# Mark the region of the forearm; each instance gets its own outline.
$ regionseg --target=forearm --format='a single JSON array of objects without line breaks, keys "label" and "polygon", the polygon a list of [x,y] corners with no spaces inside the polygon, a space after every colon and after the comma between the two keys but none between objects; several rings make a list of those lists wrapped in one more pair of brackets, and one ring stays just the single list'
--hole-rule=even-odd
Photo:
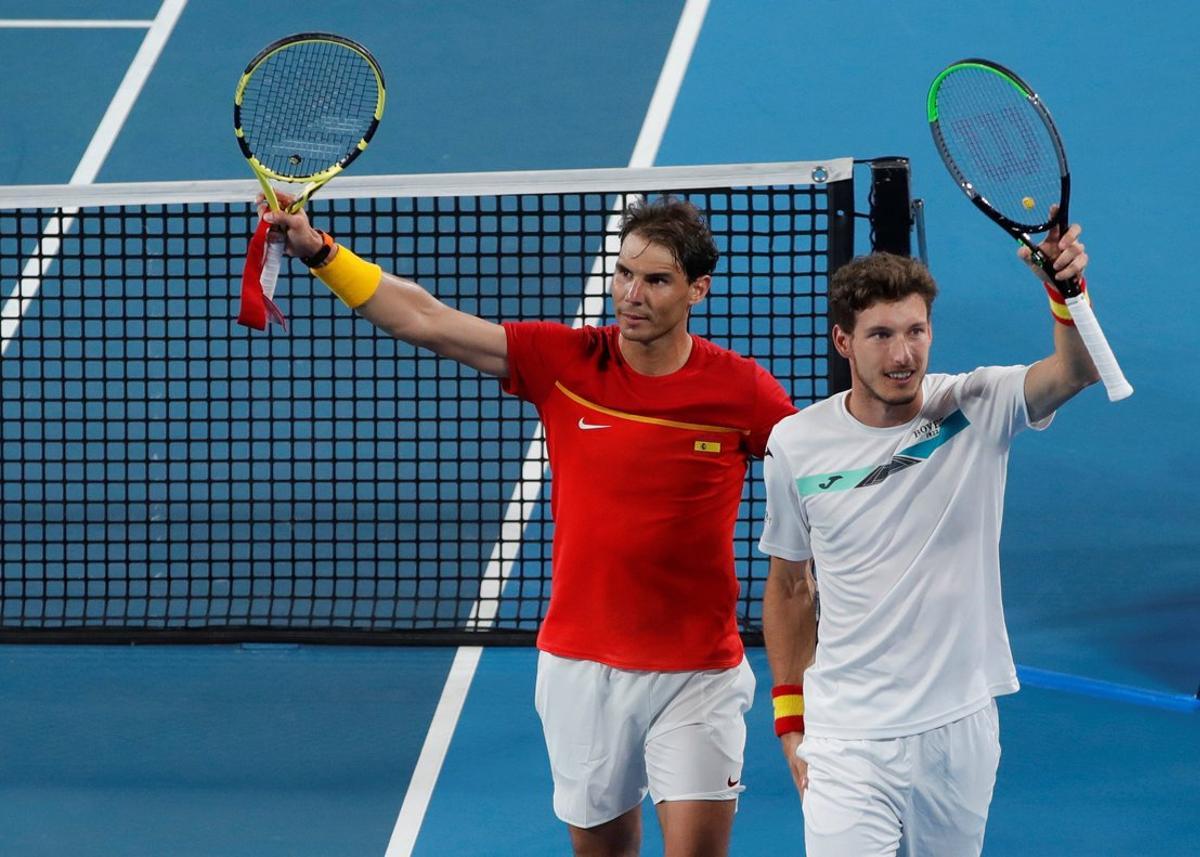
[{"label": "forearm", "polygon": [[[1083,243],[1078,239],[1082,229],[1076,224],[1064,233],[1056,225],[1037,249],[1045,258],[1051,260],[1056,275],[1052,282],[1031,261],[1033,257],[1028,248],[1022,247],[1017,254],[1030,265],[1043,281],[1050,298],[1050,308],[1054,319],[1054,353],[1030,368],[1026,377],[1025,390],[1028,415],[1033,423],[1043,419],[1087,386],[1099,380],[1099,374],[1070,317],[1070,312],[1059,289],[1060,285],[1075,278],[1082,280],[1088,259]],[[1051,216],[1057,212],[1052,206]]]},{"label": "forearm", "polygon": [[1052,354],[1031,367],[1026,377],[1025,390],[1028,415],[1031,422],[1038,422],[1051,414],[1082,390],[1099,379],[1099,375],[1075,327],[1055,322],[1053,335],[1055,349]]},{"label": "forearm", "polygon": [[[414,346],[424,348],[493,376],[506,377],[508,373],[507,336],[503,327],[447,306],[415,282],[384,272],[381,267],[360,258],[311,225],[304,212],[268,211],[261,195],[258,201],[263,219],[284,230],[288,253],[311,265],[313,273],[348,306],[389,334]],[[281,193],[278,201],[286,208],[293,199]]]},{"label": "forearm", "polygon": [[377,290],[366,302],[355,308],[360,315],[394,337],[417,347],[432,348],[439,344],[439,321],[455,311],[442,303],[416,282],[383,271]]},{"label": "forearm", "polygon": [[[340,245],[332,243],[326,256],[311,271],[348,305],[378,327],[395,337],[418,347],[429,347],[436,338],[436,318],[448,309],[417,283],[388,273],[379,266],[362,262],[351,252],[344,252]],[[292,238],[301,248],[320,241],[320,232],[310,230],[316,238]],[[351,263],[354,267],[347,272],[337,270]]]},{"label": "forearm", "polygon": [[1062,371],[1065,383],[1075,388],[1075,393],[1098,381],[1100,376],[1076,328],[1072,326],[1054,323],[1054,355],[1062,364]]},{"label": "forearm", "polygon": [[815,654],[817,621],[815,600],[809,563],[798,564],[800,569],[785,573],[780,567],[785,562],[772,557],[772,571],[765,585],[763,605],[763,626],[765,646],[774,684],[802,684],[804,673],[812,662]]},{"label": "forearm", "polygon": [[348,305],[382,330],[402,341],[499,377],[507,375],[507,337],[502,326],[459,311],[442,303],[417,283],[385,272],[378,266],[361,260],[351,252],[335,245],[327,261],[314,269],[313,273]]}]

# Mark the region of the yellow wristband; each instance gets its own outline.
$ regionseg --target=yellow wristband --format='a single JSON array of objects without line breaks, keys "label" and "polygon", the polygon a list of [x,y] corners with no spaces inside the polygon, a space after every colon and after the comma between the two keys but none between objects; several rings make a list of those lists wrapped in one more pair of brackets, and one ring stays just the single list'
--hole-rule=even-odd
[{"label": "yellow wristband", "polygon": [[1057,321],[1069,325],[1073,324],[1072,318],[1065,302],[1057,302],[1052,297],[1049,301],[1051,311]]},{"label": "yellow wristband", "polygon": [[787,694],[773,698],[774,717],[780,717],[804,715],[804,707],[803,696],[799,694]]},{"label": "yellow wristband", "polygon": [[[1069,308],[1060,294],[1052,293],[1048,287],[1047,290],[1051,311],[1056,321],[1067,326],[1074,326],[1074,322],[1070,313]],[[1082,295],[1088,304],[1092,304],[1091,292],[1085,289],[1082,293]]]},{"label": "yellow wristband", "polygon": [[804,732],[804,710],[803,689],[801,685],[778,685],[772,689],[772,699],[774,711],[775,727],[776,734],[780,736],[792,732]]},{"label": "yellow wristband", "polygon": [[351,309],[355,309],[368,301],[376,292],[382,279],[382,268],[378,265],[364,261],[344,246],[339,246],[331,261],[311,271]]}]

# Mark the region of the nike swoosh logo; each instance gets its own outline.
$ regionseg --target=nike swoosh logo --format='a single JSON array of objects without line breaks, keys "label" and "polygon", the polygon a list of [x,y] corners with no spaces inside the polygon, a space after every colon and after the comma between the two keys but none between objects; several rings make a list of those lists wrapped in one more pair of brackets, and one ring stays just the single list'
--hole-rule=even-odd
[{"label": "nike swoosh logo", "polygon": [[740,779],[727,778],[727,786],[731,788],[736,786],[740,781]]},{"label": "nike swoosh logo", "polygon": [[612,425],[598,424],[590,424],[585,421],[585,418],[580,417],[578,424],[578,427],[582,430],[593,430],[610,428]]}]

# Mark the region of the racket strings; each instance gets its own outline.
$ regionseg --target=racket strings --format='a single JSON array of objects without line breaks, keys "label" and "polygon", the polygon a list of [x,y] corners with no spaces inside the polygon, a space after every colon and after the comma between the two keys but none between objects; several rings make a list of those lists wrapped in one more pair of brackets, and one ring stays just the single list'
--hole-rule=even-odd
[{"label": "racket strings", "polygon": [[1032,231],[1048,220],[1049,205],[1060,202],[1062,169],[1052,133],[1038,109],[1006,79],[986,69],[967,67],[956,70],[946,77],[937,93],[938,122],[947,151],[960,173],[1000,214]]},{"label": "racket strings", "polygon": [[308,41],[290,45],[270,56],[252,74],[243,95],[242,121],[246,142],[260,163],[278,175],[299,179],[310,177],[340,163],[358,148],[373,123],[380,95],[378,81],[369,61],[352,49],[333,42]]}]

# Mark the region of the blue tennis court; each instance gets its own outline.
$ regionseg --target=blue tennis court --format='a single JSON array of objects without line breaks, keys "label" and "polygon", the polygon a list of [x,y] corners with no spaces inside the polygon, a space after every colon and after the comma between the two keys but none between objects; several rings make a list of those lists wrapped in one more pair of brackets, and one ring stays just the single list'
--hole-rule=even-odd
[{"label": "blue tennis court", "polygon": [[[0,46],[8,60],[10,108],[0,131],[0,185],[249,179],[232,135],[230,95],[245,61],[283,33],[336,28],[370,46],[389,78],[388,114],[352,176],[910,157],[914,195],[925,200],[930,265],[942,288],[935,316],[934,371],[1037,360],[1048,348],[1046,312],[1011,251],[951,183],[928,138],[923,95],[933,73],[960,56],[994,56],[1039,85],[1066,139],[1074,179],[1073,216],[1085,225],[1096,310],[1138,393],[1116,406],[1094,388],[1066,407],[1047,435],[1019,438],[1010,465],[1002,559],[1009,632],[1025,688],[999,701],[1004,749],[984,854],[1183,854],[1200,850],[1200,710],[1195,699],[1200,678],[1200,472],[1183,439],[1200,415],[1198,387],[1186,379],[1185,327],[1196,298],[1176,258],[1192,247],[1179,172],[1200,120],[1175,70],[1194,56],[1190,5],[1174,0],[1136,14],[1109,2],[1025,11],[969,0],[946,9],[932,4],[694,1],[330,4],[302,0],[243,23],[245,5],[219,0],[46,1],[37,8],[0,0]],[[569,845],[550,807],[551,783],[532,695],[536,654],[531,648],[373,645],[367,633],[354,644],[0,645],[0,853],[102,855],[565,854]],[[433,369],[426,376],[388,376],[395,400],[357,399],[352,417],[378,426],[370,440],[382,462],[370,496],[266,496],[327,542],[301,505],[371,502],[437,546],[434,554],[357,553],[352,560],[382,568],[456,563],[467,606],[479,591],[537,426],[513,401],[500,408],[485,379]],[[210,332],[187,321],[202,312],[233,320],[236,282],[214,275],[210,294],[178,293],[161,306],[138,304],[141,272],[104,271],[104,322],[147,314],[146,357],[243,367],[243,379],[212,376],[185,400],[220,400],[219,383],[247,383],[272,360],[287,360],[290,390],[307,390],[280,423],[343,416],[322,411],[355,328],[349,314],[297,275],[281,287],[303,336],[246,338],[228,355],[204,350]],[[232,554],[160,553],[149,531],[124,555],[56,555],[77,520],[47,521],[38,557],[16,551],[12,526],[4,531],[5,618],[11,617],[18,563],[70,562],[86,581],[98,563],[142,567],[163,611],[185,622],[190,598],[267,616],[297,598],[311,615],[336,610],[337,579],[325,590],[241,589],[235,570],[226,590],[176,592],[152,568],[235,566],[247,537],[215,512],[222,477],[212,475],[210,493],[125,498],[167,533],[173,502],[204,510],[208,541],[229,540]],[[758,682],[732,854],[803,853],[800,807],[772,731],[766,658],[750,651]],[[164,435],[101,440],[145,443],[146,466],[171,484],[170,443],[225,443],[213,412],[172,411],[154,390],[172,379],[108,374],[107,364],[137,365],[139,354],[116,351],[102,324],[79,338],[72,360],[125,391]],[[548,504],[534,496],[511,584],[520,587],[522,562],[538,563]],[[464,308],[508,318],[531,310],[519,294],[475,294],[463,287]],[[403,585],[370,594],[432,616],[442,593]],[[509,487],[495,496],[468,496],[463,448]],[[6,265],[0,300],[10,296],[36,233]],[[588,271],[563,271],[562,318],[581,311],[569,283]],[[643,854],[663,853],[650,806]],[[288,443],[332,446],[354,439],[295,436]],[[453,434],[465,415],[482,427],[478,436]],[[39,454],[52,459],[51,445],[71,438],[37,437]],[[425,487],[406,495],[394,486],[410,477]],[[318,550],[295,564],[339,560]],[[35,300],[21,324],[42,323]],[[79,406],[78,423],[102,419]],[[31,417],[6,410],[10,427]],[[860,253],[870,227],[858,224]]]}]

